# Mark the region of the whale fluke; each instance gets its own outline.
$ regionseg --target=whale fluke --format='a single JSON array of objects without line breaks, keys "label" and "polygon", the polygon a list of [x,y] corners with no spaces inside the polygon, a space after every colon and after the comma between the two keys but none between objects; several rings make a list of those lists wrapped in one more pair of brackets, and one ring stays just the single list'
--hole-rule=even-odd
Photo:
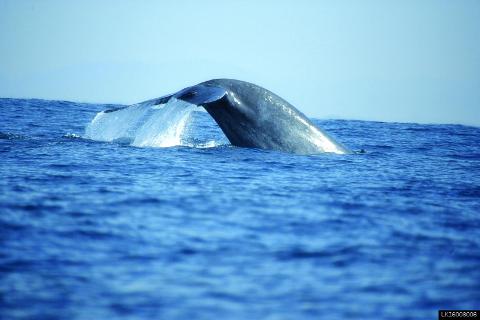
[{"label": "whale fluke", "polygon": [[[214,79],[181,90],[173,94],[141,103],[154,105],[166,103],[173,98],[181,100],[195,105],[204,107],[220,127],[233,146],[257,148],[282,151],[300,154],[314,154],[328,152],[341,154],[349,153],[349,150],[311,122],[306,116],[285,100],[268,90],[254,84],[242,81],[230,79]],[[120,109],[112,109],[104,112],[113,112]]]}]

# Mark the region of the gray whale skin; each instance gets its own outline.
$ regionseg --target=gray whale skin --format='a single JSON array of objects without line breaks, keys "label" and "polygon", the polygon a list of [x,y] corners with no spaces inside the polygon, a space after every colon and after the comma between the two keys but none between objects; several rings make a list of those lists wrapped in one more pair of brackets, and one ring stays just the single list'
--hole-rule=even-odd
[{"label": "gray whale skin", "polygon": [[[323,130],[317,127],[303,114],[285,100],[268,90],[254,84],[242,81],[230,79],[214,79],[181,90],[173,94],[144,102],[154,105],[165,103],[174,98],[204,107],[217,123],[233,146],[281,151],[299,154],[315,154],[327,152],[342,154],[349,152],[346,148],[326,134]],[[111,112],[117,109],[105,111]]]}]

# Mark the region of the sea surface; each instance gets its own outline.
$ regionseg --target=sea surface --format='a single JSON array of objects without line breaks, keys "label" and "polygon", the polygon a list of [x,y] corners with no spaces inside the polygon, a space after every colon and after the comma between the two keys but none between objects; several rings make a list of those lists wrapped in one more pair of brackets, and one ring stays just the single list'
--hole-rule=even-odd
[{"label": "sea surface", "polygon": [[97,112],[117,106],[44,100],[0,99],[0,319],[399,319],[437,319],[438,309],[480,309],[480,128],[457,125],[435,125],[336,120],[313,120],[351,150],[362,150],[366,153],[305,155],[232,147],[209,115],[198,108],[168,106],[148,111],[136,107],[106,114]]}]

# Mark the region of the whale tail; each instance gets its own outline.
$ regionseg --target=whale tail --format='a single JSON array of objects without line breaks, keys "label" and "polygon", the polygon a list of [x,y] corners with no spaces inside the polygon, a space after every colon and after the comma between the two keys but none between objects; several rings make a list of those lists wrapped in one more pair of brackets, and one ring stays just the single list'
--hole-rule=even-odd
[{"label": "whale tail", "polygon": [[[226,96],[227,92],[225,89],[217,86],[205,85],[195,85],[181,90],[177,93],[163,96],[162,97],[142,102],[140,104],[145,106],[149,105],[153,106],[167,103],[171,98],[175,98],[198,106],[205,106],[220,100]],[[102,111],[105,113],[109,113],[122,110],[130,106],[122,106],[109,109]]]},{"label": "whale tail", "polygon": [[[285,100],[273,93],[261,87],[247,82],[230,79],[214,79],[186,88],[175,93],[130,106],[132,108],[150,106],[154,109],[158,109],[157,105],[182,103],[186,106],[200,106],[205,108],[221,129],[232,145],[243,147],[249,147],[282,151],[300,154],[311,154],[329,152],[344,154],[350,151],[330,137],[303,114]],[[125,109],[121,107],[104,111],[104,113],[115,112]]]},{"label": "whale tail", "polygon": [[201,84],[189,87],[184,89],[173,95],[174,98],[199,106],[205,106],[212,103],[222,99],[227,95],[227,91],[223,88],[218,86],[204,85]]}]

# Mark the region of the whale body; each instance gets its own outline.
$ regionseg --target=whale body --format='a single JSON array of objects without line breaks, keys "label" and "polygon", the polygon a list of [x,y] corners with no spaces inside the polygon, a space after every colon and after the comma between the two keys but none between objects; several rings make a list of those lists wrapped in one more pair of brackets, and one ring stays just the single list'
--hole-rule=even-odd
[{"label": "whale body", "polygon": [[[314,154],[329,152],[341,154],[348,153],[348,149],[336,141],[310,121],[306,116],[285,100],[268,90],[248,82],[230,79],[214,79],[181,90],[173,94],[144,102],[153,105],[167,103],[172,97],[195,105],[204,107],[220,127],[232,145],[240,147],[256,148],[289,152],[299,154]],[[117,109],[104,111],[113,112]]]}]

